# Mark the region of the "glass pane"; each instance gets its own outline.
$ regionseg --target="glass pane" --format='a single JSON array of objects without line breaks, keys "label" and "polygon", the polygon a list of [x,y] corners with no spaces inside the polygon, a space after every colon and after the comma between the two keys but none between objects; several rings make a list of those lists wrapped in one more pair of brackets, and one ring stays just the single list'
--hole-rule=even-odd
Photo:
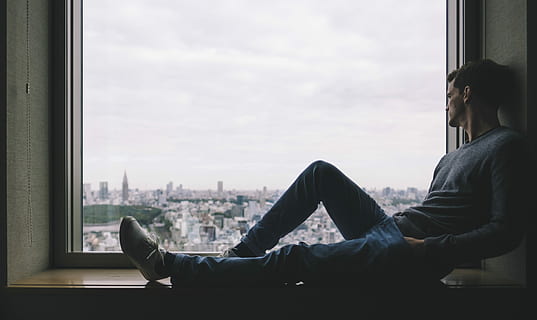
[{"label": "glass pane", "polygon": [[[267,211],[301,171],[312,161],[323,159],[334,164],[377,199],[389,214],[421,201],[431,179],[434,166],[445,150],[445,3],[441,1],[358,1],[354,0],[320,1],[216,1],[140,0],[124,1],[92,0],[83,2],[83,247],[85,251],[119,250],[118,231],[120,217],[133,214],[147,230],[158,234],[165,248],[181,251],[220,251],[232,245]],[[343,240],[321,205],[310,219],[281,241],[279,245],[301,241],[326,243]]]}]

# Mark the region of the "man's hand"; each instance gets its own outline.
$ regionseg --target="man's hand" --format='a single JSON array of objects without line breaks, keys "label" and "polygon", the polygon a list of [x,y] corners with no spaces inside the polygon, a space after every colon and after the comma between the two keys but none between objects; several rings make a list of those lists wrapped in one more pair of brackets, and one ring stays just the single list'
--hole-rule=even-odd
[{"label": "man's hand", "polygon": [[423,256],[424,254],[425,247],[424,246],[425,241],[422,239],[418,239],[411,237],[404,237],[404,238],[411,247],[416,255],[419,256]]}]

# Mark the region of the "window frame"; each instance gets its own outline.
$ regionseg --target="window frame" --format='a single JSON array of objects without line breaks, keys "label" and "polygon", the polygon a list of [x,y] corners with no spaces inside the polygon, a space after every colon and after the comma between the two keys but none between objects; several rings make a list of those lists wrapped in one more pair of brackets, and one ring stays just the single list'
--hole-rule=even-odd
[{"label": "window frame", "polygon": [[82,197],[82,95],[82,0],[65,0],[51,2],[52,27],[53,35],[51,40],[52,62],[51,82],[52,96],[51,111],[52,135],[51,169],[52,177],[51,184],[52,192],[53,233],[54,267],[127,267],[132,266],[126,257],[118,252],[83,252],[80,242],[73,239],[80,239],[82,235]]},{"label": "window frame", "polygon": [[[52,25],[51,50],[52,55],[51,82],[51,130],[52,140],[51,151],[51,187],[52,191],[51,211],[53,215],[53,227],[52,225],[54,267],[132,267],[126,256],[119,252],[83,252],[80,241],[73,241],[82,237],[82,120],[82,16],[82,0],[64,0],[51,2]],[[466,61],[479,57],[479,15],[480,1],[446,0],[446,73],[460,66]],[[465,141],[465,134],[462,129],[449,127],[446,111],[446,153],[457,149]],[[207,256],[212,253],[200,253]]]},{"label": "window frame", "polygon": [[[467,61],[478,59],[481,55],[481,43],[480,39],[481,29],[481,12],[482,4],[481,0],[467,1],[469,0],[446,0],[446,74],[456,69],[461,66]],[[448,125],[448,115],[446,111],[446,153],[450,152],[458,148],[468,139],[466,133],[461,127],[453,128]],[[446,93],[447,91],[447,82],[446,84]]]}]

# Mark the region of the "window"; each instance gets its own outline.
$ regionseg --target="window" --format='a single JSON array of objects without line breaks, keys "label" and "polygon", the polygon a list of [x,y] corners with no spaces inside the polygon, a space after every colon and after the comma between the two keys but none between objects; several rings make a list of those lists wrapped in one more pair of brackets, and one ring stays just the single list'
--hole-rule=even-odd
[{"label": "window", "polygon": [[[380,201],[389,214],[420,200],[428,186],[434,166],[445,151],[446,127],[444,113],[446,50],[446,3],[414,1],[343,1],[293,2],[236,1],[232,4],[215,1],[67,1],[67,12],[73,12],[68,30],[73,52],[67,53],[73,104],[66,117],[71,120],[67,154],[73,154],[67,170],[69,197],[61,201],[69,213],[58,221],[69,232],[59,244],[83,265],[100,252],[119,250],[117,235],[119,217],[126,214],[142,217],[144,226],[160,235],[164,245],[173,250],[213,252],[234,244],[247,229],[279,196],[305,166],[316,159],[325,159],[333,163]],[[338,241],[339,234],[330,223],[322,208],[295,233],[281,242]]]}]

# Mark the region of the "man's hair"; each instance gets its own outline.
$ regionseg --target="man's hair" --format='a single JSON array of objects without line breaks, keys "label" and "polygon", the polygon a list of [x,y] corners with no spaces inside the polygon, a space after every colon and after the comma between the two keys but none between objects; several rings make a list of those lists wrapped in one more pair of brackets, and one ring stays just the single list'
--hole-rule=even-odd
[{"label": "man's hair", "polygon": [[505,104],[510,99],[513,92],[514,84],[514,79],[509,67],[497,63],[489,59],[466,62],[464,65],[448,74],[447,79],[448,82],[454,81],[453,86],[462,92],[467,85],[471,88],[473,94],[488,104],[494,107],[498,107]]}]

